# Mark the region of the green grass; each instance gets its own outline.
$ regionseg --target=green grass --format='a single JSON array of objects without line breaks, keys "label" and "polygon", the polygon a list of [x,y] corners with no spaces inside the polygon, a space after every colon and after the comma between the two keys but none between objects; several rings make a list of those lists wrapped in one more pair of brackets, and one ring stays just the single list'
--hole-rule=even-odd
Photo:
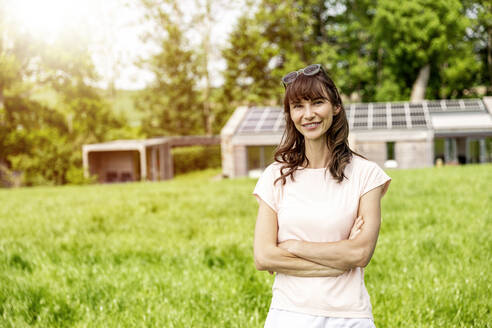
[{"label": "green grass", "polygon": [[[256,181],[247,179],[214,181],[219,170],[209,170],[180,176],[169,182],[107,185],[24,188],[0,191],[0,327],[262,327],[270,301],[273,276],[255,270],[252,255],[252,244],[257,205],[251,193]],[[438,168],[388,172],[394,179],[383,201],[383,221],[379,242],[372,261],[366,270],[366,282],[372,301],[377,327],[491,327],[492,283],[491,263],[492,199],[492,165]]]}]

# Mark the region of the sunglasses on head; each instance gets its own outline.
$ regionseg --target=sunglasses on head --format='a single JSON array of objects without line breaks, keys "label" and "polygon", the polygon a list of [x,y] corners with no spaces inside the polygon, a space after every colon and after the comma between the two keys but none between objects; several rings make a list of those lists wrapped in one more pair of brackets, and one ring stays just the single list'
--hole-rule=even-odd
[{"label": "sunglasses on head", "polygon": [[290,84],[301,74],[308,76],[312,76],[317,74],[317,73],[321,71],[326,74],[326,73],[321,64],[312,64],[302,69],[288,73],[282,78],[282,82],[285,88]]}]

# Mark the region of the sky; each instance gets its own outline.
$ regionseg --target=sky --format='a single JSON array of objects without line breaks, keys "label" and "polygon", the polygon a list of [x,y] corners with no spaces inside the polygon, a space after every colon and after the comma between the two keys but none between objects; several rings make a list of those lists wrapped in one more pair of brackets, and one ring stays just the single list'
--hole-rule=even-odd
[{"label": "sky", "polygon": [[[63,29],[75,27],[87,35],[96,67],[102,78],[99,86],[106,87],[113,78],[118,89],[142,89],[152,78],[152,74],[138,67],[134,63],[141,58],[146,58],[155,51],[156,47],[142,41],[140,37],[144,33],[152,29],[152,25],[144,20],[143,11],[136,0],[3,0],[8,17],[17,22],[21,28],[30,32],[35,38],[48,42],[56,37]],[[216,49],[223,47],[240,13],[240,5],[242,1],[234,0],[230,3],[238,3],[228,8],[223,8],[216,13],[217,23],[213,28],[211,40],[214,40]],[[220,51],[216,51],[211,60],[210,71],[215,73],[212,78],[213,85],[220,85],[222,81],[219,72],[225,68],[225,63],[220,57]],[[185,6],[184,13],[196,10],[193,4],[194,0],[180,0],[181,5]]]}]

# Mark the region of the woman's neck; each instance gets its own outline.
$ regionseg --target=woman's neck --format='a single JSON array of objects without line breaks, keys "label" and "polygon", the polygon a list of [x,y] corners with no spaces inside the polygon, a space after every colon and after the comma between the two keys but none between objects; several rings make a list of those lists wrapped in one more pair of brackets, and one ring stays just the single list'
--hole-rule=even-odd
[{"label": "woman's neck", "polygon": [[326,143],[323,139],[319,140],[305,140],[305,154],[309,162],[309,168],[325,168],[330,158],[330,152]]}]

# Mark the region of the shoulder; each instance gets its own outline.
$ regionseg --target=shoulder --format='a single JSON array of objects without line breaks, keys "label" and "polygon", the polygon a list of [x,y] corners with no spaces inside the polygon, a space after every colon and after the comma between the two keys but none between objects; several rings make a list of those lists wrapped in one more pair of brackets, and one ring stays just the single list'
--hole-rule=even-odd
[{"label": "shoulder", "polygon": [[270,164],[262,171],[260,178],[260,179],[267,180],[273,180],[280,176],[280,163],[275,162]]},{"label": "shoulder", "polygon": [[352,159],[352,161],[356,167],[364,167],[377,165],[375,162],[368,160],[359,156],[355,154],[353,154]]},{"label": "shoulder", "polygon": [[264,172],[268,172],[268,174],[275,175],[275,176],[280,175],[280,170],[282,166],[282,164],[278,162],[274,162],[270,164],[265,168]]},{"label": "shoulder", "polygon": [[266,167],[262,174],[262,175],[265,180],[273,181],[276,186],[279,184],[275,183],[280,181],[278,180],[282,175],[281,170],[283,166],[283,164],[278,162],[274,162],[272,163]]},{"label": "shoulder", "polygon": [[351,162],[353,171],[356,174],[362,175],[372,170],[377,169],[380,167],[374,162],[361,157],[355,154],[353,154]]}]

